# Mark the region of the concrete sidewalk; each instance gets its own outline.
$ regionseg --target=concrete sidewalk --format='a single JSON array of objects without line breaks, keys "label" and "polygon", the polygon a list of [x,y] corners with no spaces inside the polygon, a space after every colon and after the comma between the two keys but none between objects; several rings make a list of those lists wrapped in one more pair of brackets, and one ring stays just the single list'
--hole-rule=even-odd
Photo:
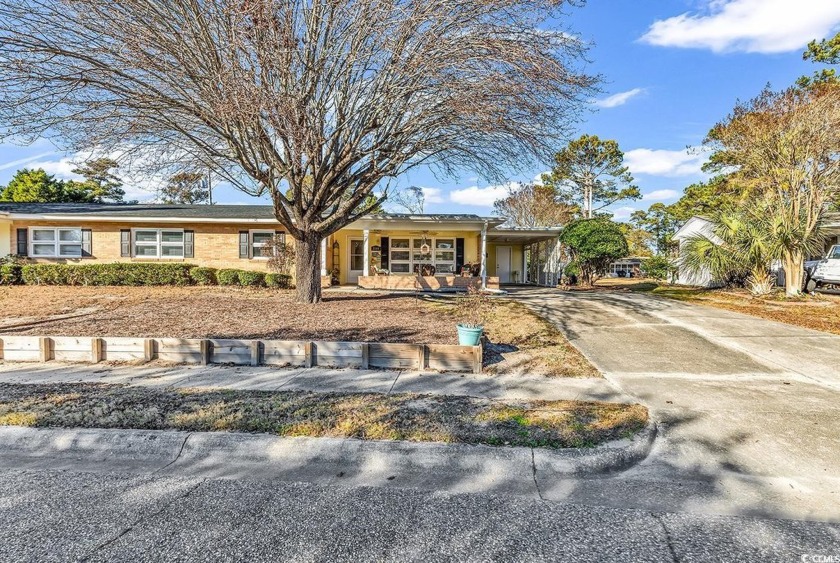
[{"label": "concrete sidewalk", "polygon": [[603,378],[578,379],[512,376],[495,376],[426,372],[315,368],[280,368],[213,365],[207,366],[179,366],[147,364],[138,366],[91,365],[50,362],[45,364],[31,363],[0,363],[0,383],[75,383],[82,382],[180,388],[199,388],[276,391],[299,390],[326,392],[414,393],[444,395],[458,395],[494,399],[605,401],[627,403],[638,402]]}]

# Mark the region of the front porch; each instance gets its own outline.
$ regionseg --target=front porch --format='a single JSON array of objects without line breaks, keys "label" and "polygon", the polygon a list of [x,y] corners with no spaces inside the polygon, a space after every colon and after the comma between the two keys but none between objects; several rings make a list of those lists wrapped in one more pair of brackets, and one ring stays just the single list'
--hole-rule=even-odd
[{"label": "front porch", "polygon": [[321,251],[321,273],[323,282],[335,285],[355,285],[367,289],[427,291],[463,291],[472,286],[494,290],[505,284],[556,285],[561,271],[556,255],[559,228],[509,229],[499,227],[503,219],[471,216],[437,215],[392,215],[360,220],[323,241]]}]

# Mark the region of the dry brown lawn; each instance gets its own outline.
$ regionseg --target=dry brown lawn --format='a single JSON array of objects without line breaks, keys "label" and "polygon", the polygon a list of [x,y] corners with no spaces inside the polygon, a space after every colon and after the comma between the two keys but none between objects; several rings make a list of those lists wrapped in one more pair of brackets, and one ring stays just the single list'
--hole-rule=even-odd
[{"label": "dry brown lawn", "polygon": [[218,287],[118,287],[0,286],[0,332],[9,334],[205,338],[229,338],[437,343],[456,343],[457,337],[453,322],[429,309],[425,303],[413,297],[363,293],[326,294],[321,305],[296,304],[293,292],[265,289]]},{"label": "dry brown lawn", "polygon": [[[513,299],[493,298],[485,323],[484,369],[486,373],[528,375],[538,375],[548,377],[601,377],[600,373],[565,337],[555,326]],[[444,312],[455,320],[454,299],[429,299]]]},{"label": "dry brown lawn", "polygon": [[784,323],[829,333],[840,334],[840,296],[821,294],[794,299],[788,299],[780,292],[764,298],[754,298],[745,290],[719,290],[691,289],[663,286],[653,290],[654,294],[676,299],[733,311]]},{"label": "dry brown lawn", "polygon": [[647,409],[640,405],[569,401],[522,401],[502,402],[468,397],[407,394],[283,392],[148,388],[98,384],[23,385],[0,383],[0,425],[55,427],[148,429],[172,429],[192,431],[230,431],[270,433],[283,436],[346,437],[370,440],[396,440],[450,442],[555,448],[590,447],[606,441],[630,436],[644,427],[648,419]]},{"label": "dry brown lawn", "polygon": [[840,334],[840,296],[829,294],[806,295],[799,298],[786,298],[782,291],[778,290],[768,296],[760,298],[754,297],[745,289],[710,289],[668,285],[654,280],[624,279],[605,279],[596,283],[599,290],[637,291],[646,292],[673,299],[690,302],[737,312],[775,321],[829,333]]}]

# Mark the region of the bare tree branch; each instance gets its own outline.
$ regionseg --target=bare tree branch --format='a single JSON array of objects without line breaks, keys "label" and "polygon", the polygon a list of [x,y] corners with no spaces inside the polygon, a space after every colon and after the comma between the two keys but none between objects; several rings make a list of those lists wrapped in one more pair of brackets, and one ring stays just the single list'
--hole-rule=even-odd
[{"label": "bare tree branch", "polygon": [[[543,27],[573,2],[562,0],[357,0],[0,0],[0,138],[52,138],[69,150],[93,147],[128,147],[156,167],[178,169],[184,162],[201,162],[245,193],[271,196],[278,220],[310,252],[317,252],[317,241],[348,223],[377,186],[422,163],[446,175],[466,168],[494,180],[534,161],[549,161],[552,147],[565,139],[595,81],[577,69],[586,46],[572,34]],[[305,275],[300,269],[318,262],[298,259],[299,296],[317,302],[316,270]]]}]

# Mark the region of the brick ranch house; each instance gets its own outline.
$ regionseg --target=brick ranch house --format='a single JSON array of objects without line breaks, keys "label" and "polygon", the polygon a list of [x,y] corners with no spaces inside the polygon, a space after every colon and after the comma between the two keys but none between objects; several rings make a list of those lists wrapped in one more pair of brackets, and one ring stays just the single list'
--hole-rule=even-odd
[{"label": "brick ranch house", "polygon": [[[274,236],[286,237],[282,227],[275,219],[271,205],[75,204],[0,203],[0,255],[17,254],[35,262],[83,263],[183,261],[206,267],[267,270],[263,247]],[[367,216],[321,241],[321,274],[323,284],[355,285],[375,289],[429,289],[456,288],[479,283],[491,289],[510,283],[556,285],[560,271],[556,244],[560,228],[522,229],[501,227],[504,218],[448,214],[385,214]]]}]

